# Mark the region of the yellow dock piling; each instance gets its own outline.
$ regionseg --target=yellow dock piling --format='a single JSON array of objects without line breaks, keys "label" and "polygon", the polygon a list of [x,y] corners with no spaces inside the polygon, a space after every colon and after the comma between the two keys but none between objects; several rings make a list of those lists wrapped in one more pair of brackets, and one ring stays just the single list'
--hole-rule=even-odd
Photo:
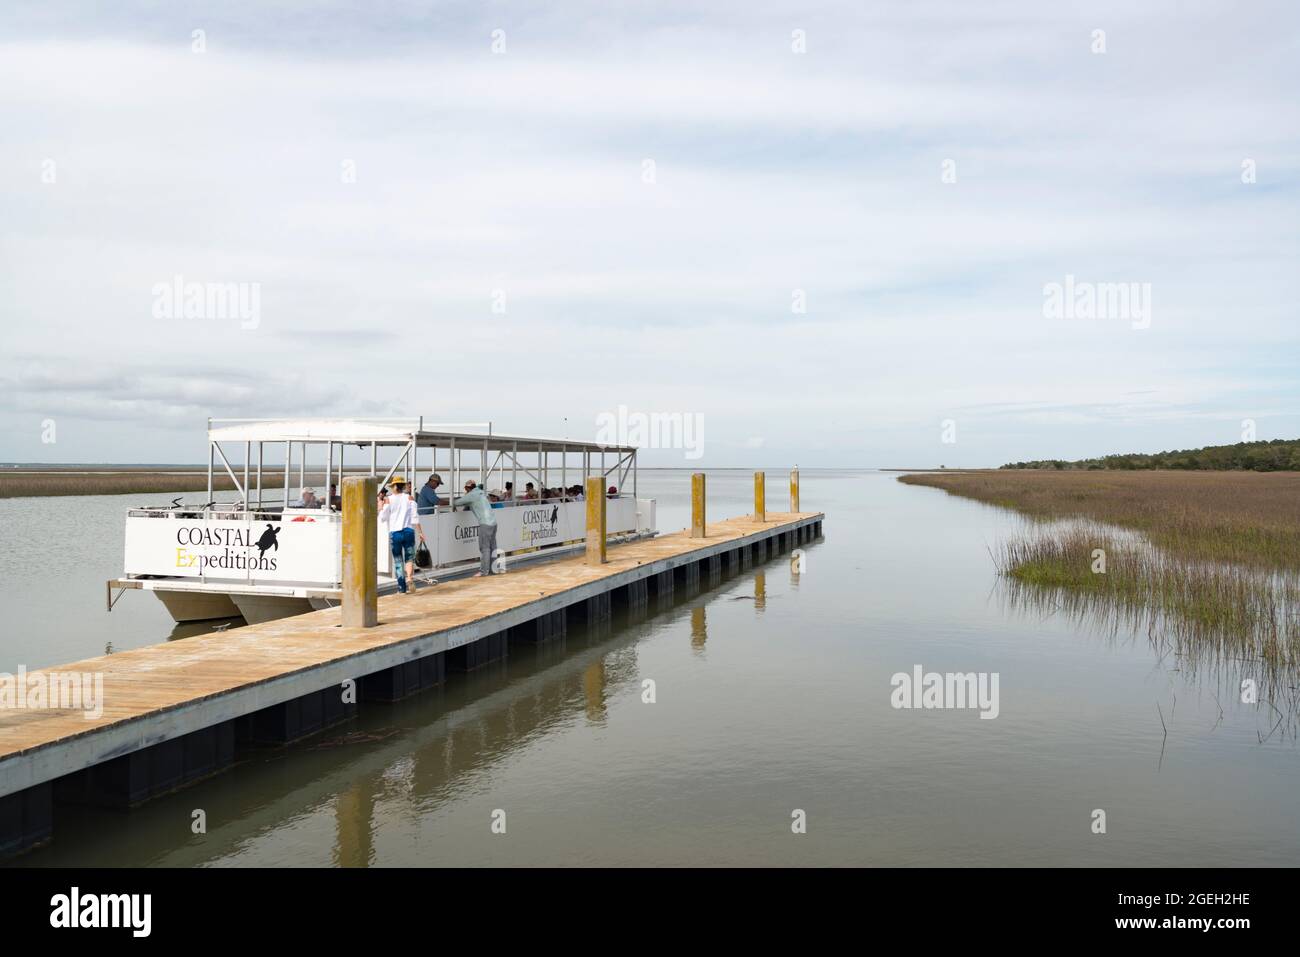
[{"label": "yellow dock piling", "polygon": [[343,481],[342,563],[342,624],[346,627],[372,627],[378,624],[377,605],[377,480],[372,477],[346,477]]},{"label": "yellow dock piling", "polygon": [[587,477],[585,492],[587,506],[586,511],[586,565],[601,565],[607,563],[606,540],[606,495],[602,477]]},{"label": "yellow dock piling", "polygon": [[690,534],[690,538],[706,538],[706,477],[704,473],[693,473],[692,478],[692,518]]},{"label": "yellow dock piling", "polygon": [[790,472],[790,511],[796,513],[799,511],[799,471],[797,467]]},{"label": "yellow dock piling", "polygon": [[756,521],[761,523],[765,521],[765,472],[759,471],[754,473],[754,516]]}]

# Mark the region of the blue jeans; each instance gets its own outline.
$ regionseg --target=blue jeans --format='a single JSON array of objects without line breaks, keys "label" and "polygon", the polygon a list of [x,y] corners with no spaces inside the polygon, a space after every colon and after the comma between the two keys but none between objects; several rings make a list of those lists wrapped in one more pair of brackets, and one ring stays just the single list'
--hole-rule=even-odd
[{"label": "blue jeans", "polygon": [[404,593],[407,589],[405,574],[405,564],[414,561],[415,553],[415,530],[411,528],[406,528],[399,531],[390,533],[390,545],[399,591]]}]

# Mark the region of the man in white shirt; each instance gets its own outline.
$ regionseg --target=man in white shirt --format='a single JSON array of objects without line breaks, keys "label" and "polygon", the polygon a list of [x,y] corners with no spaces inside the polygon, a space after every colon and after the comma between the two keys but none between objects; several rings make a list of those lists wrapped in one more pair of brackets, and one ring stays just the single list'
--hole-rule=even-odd
[{"label": "man in white shirt", "polygon": [[414,500],[407,494],[405,481],[397,477],[390,483],[392,492],[379,514],[378,520],[388,531],[395,574],[397,578],[399,593],[408,593],[408,578],[411,592],[415,591],[414,566],[417,533],[421,542],[425,540],[418,521],[417,507]]}]

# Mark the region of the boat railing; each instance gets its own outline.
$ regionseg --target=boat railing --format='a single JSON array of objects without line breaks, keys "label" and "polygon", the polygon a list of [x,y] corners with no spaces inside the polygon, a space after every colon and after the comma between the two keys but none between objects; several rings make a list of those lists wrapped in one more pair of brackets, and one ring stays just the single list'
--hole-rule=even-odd
[{"label": "boat railing", "polygon": [[[257,520],[280,517],[287,512],[311,516],[329,516],[332,521],[341,521],[341,511],[335,508],[271,505],[262,505],[247,509],[242,502],[230,503],[210,503],[200,506],[138,506],[127,509],[127,517],[162,517],[216,520]],[[493,508],[531,507],[581,502],[586,500],[567,496],[542,498],[515,498],[492,503]],[[465,510],[469,507],[443,504],[437,507],[436,514]],[[630,492],[606,496],[609,500],[632,498]],[[419,514],[430,514],[422,507]]]},{"label": "boat railing", "polygon": [[[585,502],[585,498],[577,498],[570,496],[563,497],[531,498],[519,498],[503,500],[491,503],[492,508],[532,507],[557,504],[580,503]],[[438,506],[436,510],[438,514],[446,512],[467,510],[468,506],[454,506],[443,504]],[[619,493],[615,495],[606,495],[608,500],[620,499],[630,499],[634,497],[631,493]],[[422,506],[419,514],[430,514]]]},{"label": "boat railing", "polygon": [[310,516],[314,518],[328,516],[330,521],[341,521],[341,513],[336,509],[313,508],[276,505],[257,506],[246,510],[241,503],[235,504],[211,504],[204,506],[173,507],[169,506],[157,507],[140,506],[127,509],[127,517],[156,518],[176,518],[196,520],[254,521],[280,518],[285,514]]}]

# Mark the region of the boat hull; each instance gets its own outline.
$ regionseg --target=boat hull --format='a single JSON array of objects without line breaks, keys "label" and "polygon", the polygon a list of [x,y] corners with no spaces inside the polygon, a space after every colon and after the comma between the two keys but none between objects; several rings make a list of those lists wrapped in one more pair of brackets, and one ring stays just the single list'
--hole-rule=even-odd
[{"label": "boat hull", "polygon": [[188,590],[174,590],[153,589],[154,593],[163,604],[177,623],[239,617],[241,613],[229,594]]},{"label": "boat hull", "polygon": [[309,599],[290,596],[239,594],[229,596],[238,608],[238,612],[250,625],[294,616],[315,610],[315,607]]}]

